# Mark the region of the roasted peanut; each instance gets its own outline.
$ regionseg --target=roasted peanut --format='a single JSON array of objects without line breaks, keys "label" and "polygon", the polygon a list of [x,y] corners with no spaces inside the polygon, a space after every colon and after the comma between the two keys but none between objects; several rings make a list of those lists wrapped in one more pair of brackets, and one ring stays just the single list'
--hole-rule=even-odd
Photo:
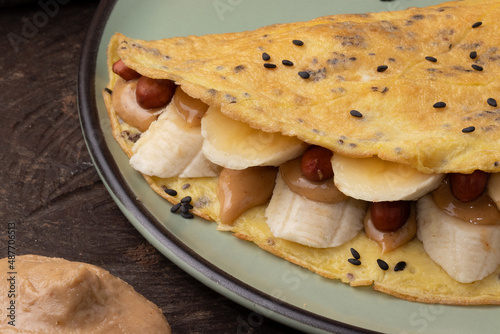
[{"label": "roasted peanut", "polygon": [[168,104],[172,98],[175,91],[176,86],[174,82],[170,80],[164,79],[154,79],[143,76],[138,80],[136,91],[136,96],[137,102],[141,107],[145,109],[158,108],[162,107]]},{"label": "roasted peanut", "polygon": [[408,219],[411,209],[411,202],[407,201],[395,201],[391,202],[385,201],[387,202],[375,202],[371,204],[371,217],[373,224],[379,231],[388,232],[392,232],[397,230],[405,224]]},{"label": "roasted peanut", "polygon": [[479,170],[477,170],[470,174],[465,174],[453,173],[449,174],[449,179],[451,190],[454,196],[459,200],[465,203],[470,202],[480,197],[485,190],[488,182],[489,177],[489,173],[484,172]]},{"label": "roasted peanut", "polygon": [[112,68],[113,72],[120,76],[122,78],[127,81],[139,78],[142,75],[125,65],[121,59],[119,60],[113,64]]},{"label": "roasted peanut", "polygon": [[333,155],[331,151],[325,148],[318,146],[310,146],[307,150],[302,157],[301,164],[301,169],[304,176],[309,180],[319,182],[331,178],[333,175],[333,171],[331,163],[331,159]]}]

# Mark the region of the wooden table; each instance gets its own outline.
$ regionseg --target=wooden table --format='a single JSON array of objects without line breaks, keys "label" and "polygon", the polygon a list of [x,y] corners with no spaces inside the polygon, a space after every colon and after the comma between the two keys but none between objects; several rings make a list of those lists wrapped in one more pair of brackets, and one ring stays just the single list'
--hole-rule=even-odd
[{"label": "wooden table", "polygon": [[103,267],[130,284],[138,291],[161,308],[175,333],[299,333],[269,319],[256,314],[207,288],[168,260],[145,240],[126,219],[108,193],[95,170],[85,145],[78,117],[76,88],[79,57],[86,30],[97,6],[98,1],[61,1],[62,5],[45,15],[42,7],[36,2],[31,5],[5,8],[0,8],[0,120],[0,157],[2,165],[0,177],[0,243],[3,247],[1,258],[7,255],[6,241],[9,222],[17,224],[17,255],[35,254],[85,262]]}]

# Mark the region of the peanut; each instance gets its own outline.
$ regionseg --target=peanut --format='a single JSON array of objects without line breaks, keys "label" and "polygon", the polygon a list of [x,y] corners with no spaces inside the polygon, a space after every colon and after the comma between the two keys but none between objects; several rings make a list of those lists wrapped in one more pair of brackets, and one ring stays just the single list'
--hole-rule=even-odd
[{"label": "peanut", "polygon": [[405,224],[409,217],[411,209],[411,201],[395,201],[391,202],[385,201],[387,202],[375,202],[371,204],[371,218],[374,226],[379,230],[385,232],[392,232],[397,230]]},{"label": "peanut", "polygon": [[175,91],[176,86],[174,82],[170,80],[164,79],[154,79],[143,76],[138,79],[136,91],[136,96],[137,102],[141,107],[145,109],[158,108],[162,107],[168,104],[172,98]]},{"label": "peanut", "polygon": [[317,182],[325,180],[331,178],[333,175],[333,171],[331,163],[331,159],[333,155],[331,151],[325,148],[318,146],[311,146],[307,150],[302,157],[301,164],[301,169],[303,174],[308,180]]},{"label": "peanut", "polygon": [[119,60],[113,64],[112,69],[114,73],[115,73],[127,81],[139,78],[142,75],[125,65],[121,59]]},{"label": "peanut", "polygon": [[466,174],[452,173],[449,176],[451,190],[454,196],[459,200],[465,203],[470,202],[480,197],[485,190],[488,182],[489,177],[489,173],[484,172],[479,170],[477,170],[470,174]]}]

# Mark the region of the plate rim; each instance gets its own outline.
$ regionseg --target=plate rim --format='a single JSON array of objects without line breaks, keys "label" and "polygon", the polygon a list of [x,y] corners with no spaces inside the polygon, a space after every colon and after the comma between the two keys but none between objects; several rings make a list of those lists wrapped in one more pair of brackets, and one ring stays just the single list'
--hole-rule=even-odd
[{"label": "plate rim", "polygon": [[139,232],[147,240],[159,251],[183,270],[206,286],[227,298],[247,308],[260,314],[265,312],[265,316],[283,324],[301,330],[309,330],[333,332],[342,334],[359,333],[366,334],[379,332],[355,326],[322,316],[287,303],[243,282],[204,259],[187,245],[172,234],[142,205],[124,179],[106,144],[99,120],[96,100],[95,79],[98,51],[109,18],[118,0],[101,0],[87,29],[80,55],[77,82],[77,101],[80,124],[85,142],[95,168],[111,196],[122,212],[130,222]]}]

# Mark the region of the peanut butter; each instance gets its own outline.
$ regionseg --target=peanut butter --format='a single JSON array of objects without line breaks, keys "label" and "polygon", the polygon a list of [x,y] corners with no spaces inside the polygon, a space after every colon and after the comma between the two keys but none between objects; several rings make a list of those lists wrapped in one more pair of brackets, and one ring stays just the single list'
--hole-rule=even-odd
[{"label": "peanut butter", "polygon": [[477,225],[496,225],[500,224],[500,212],[495,204],[485,191],[478,199],[465,203],[460,201],[452,194],[448,178],[431,194],[437,206],[449,215]]},{"label": "peanut butter", "polygon": [[159,112],[162,108],[146,109],[142,108],[136,101],[135,93],[138,79],[127,81],[119,77],[116,81],[112,95],[112,104],[115,111],[120,118],[126,123],[136,128],[142,132],[146,131],[149,127],[151,123],[157,119]]},{"label": "peanut butter", "polygon": [[308,180],[302,173],[300,158],[290,161],[280,166],[280,172],[290,189],[294,192],[311,200],[333,204],[338,202],[345,201],[348,197],[338,190],[333,181],[333,178],[318,182]]},{"label": "peanut butter", "polygon": [[391,232],[384,232],[377,229],[372,222],[370,210],[368,210],[364,220],[365,232],[369,238],[377,242],[382,249],[382,253],[386,253],[404,245],[410,241],[415,237],[417,230],[416,214],[414,204],[412,207],[409,217],[405,224],[395,231]]},{"label": "peanut butter", "polygon": [[[131,333],[144,333],[167,334],[171,332],[170,327],[160,309],[137,292],[128,284],[101,268],[85,263],[68,261],[60,258],[52,258],[34,255],[16,256],[15,273],[10,276],[10,280],[2,279],[0,283],[0,294],[3,298],[2,305],[0,329],[1,333],[74,333],[116,334]],[[14,312],[9,311],[10,319],[6,316],[9,288],[15,296]],[[3,273],[12,272],[9,268],[8,258],[3,258],[0,262],[0,269]],[[7,318],[12,324],[6,323]]]},{"label": "peanut butter", "polygon": [[221,171],[218,182],[218,196],[220,204],[220,219],[223,224],[231,224],[245,211],[253,207],[264,204],[271,198],[275,183],[277,168],[273,167],[251,167],[241,170],[234,170],[225,168]]},{"label": "peanut butter", "polygon": [[201,125],[201,119],[207,110],[209,106],[200,100],[192,97],[187,94],[182,90],[180,86],[177,86],[173,99],[178,111],[186,122],[191,126],[195,127]]}]

